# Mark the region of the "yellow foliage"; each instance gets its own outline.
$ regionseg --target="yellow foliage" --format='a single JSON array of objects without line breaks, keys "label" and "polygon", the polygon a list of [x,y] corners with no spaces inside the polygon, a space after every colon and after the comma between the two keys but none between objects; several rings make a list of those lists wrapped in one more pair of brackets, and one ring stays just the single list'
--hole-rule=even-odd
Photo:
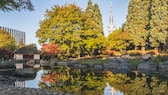
[{"label": "yellow foliage", "polygon": [[2,30],[0,30],[0,48],[6,48],[11,49],[14,45],[15,47],[15,39],[9,34]]}]

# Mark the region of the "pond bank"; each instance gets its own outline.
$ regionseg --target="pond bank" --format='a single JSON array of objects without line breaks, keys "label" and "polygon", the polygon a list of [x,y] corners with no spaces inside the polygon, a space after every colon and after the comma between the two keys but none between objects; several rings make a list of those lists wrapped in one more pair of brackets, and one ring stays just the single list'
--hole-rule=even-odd
[{"label": "pond bank", "polygon": [[7,86],[1,86],[0,89],[0,95],[72,95],[74,94],[69,94],[62,92],[54,92],[42,89],[28,88],[17,87]]},{"label": "pond bank", "polygon": [[12,76],[0,75],[0,95],[71,95],[73,94],[69,94],[62,92],[55,92],[51,91],[38,88],[31,88],[19,87],[15,87],[15,83],[17,79],[16,77]]},{"label": "pond bank", "polygon": [[86,62],[87,61],[89,62],[86,64],[81,63],[81,61],[79,60],[75,60],[64,62],[66,61],[59,61],[52,59],[48,61],[42,60],[44,61],[40,61],[42,62],[40,63],[42,67],[48,66],[52,68],[57,68],[57,66],[69,67],[75,69],[82,69],[82,70],[84,69],[96,71],[111,70],[111,69],[122,70],[120,69],[124,70],[128,70],[131,71],[135,69],[136,69],[136,68],[128,63],[128,60],[123,59],[119,58],[111,58],[113,59],[108,59],[108,63],[107,61],[103,61],[98,59],[93,59],[96,60],[101,61],[98,63],[97,64],[95,60],[95,63],[92,59],[90,63],[87,58]]}]

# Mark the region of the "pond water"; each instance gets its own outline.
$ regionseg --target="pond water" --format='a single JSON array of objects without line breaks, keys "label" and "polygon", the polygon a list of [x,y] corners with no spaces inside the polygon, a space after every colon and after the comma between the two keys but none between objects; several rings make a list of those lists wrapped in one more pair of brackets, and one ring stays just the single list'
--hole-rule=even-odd
[{"label": "pond water", "polygon": [[168,93],[168,77],[164,76],[161,75],[157,73],[152,75],[143,74],[136,71],[121,73],[113,73],[113,72],[109,70],[101,71],[89,71],[77,69],[71,69],[67,67],[67,68],[47,69],[43,69],[35,70],[37,75],[33,78],[27,79],[21,78],[17,78],[19,79],[15,81],[15,86],[25,87],[34,88],[41,88],[50,90],[58,92],[62,92],[71,93],[77,95],[167,95]]},{"label": "pond water", "polygon": [[[36,77],[34,79],[30,80],[24,80],[25,83],[24,84],[25,87],[34,88],[40,88],[38,84],[40,83],[38,82],[43,81],[41,79],[42,75],[47,73],[48,72],[50,71],[48,70],[40,69],[42,70],[37,71],[36,73]],[[103,91],[103,95],[125,95],[123,93],[119,91],[111,92],[110,91],[112,88],[107,82],[106,85]],[[20,80],[16,81],[16,82],[20,82],[18,81]],[[22,78],[21,80],[23,80]]]},{"label": "pond water", "polygon": [[38,84],[39,82],[40,80],[41,82],[41,78],[44,73],[44,70],[40,70],[35,73],[37,73],[35,79],[31,80],[25,80],[25,87],[34,88],[39,88]]}]

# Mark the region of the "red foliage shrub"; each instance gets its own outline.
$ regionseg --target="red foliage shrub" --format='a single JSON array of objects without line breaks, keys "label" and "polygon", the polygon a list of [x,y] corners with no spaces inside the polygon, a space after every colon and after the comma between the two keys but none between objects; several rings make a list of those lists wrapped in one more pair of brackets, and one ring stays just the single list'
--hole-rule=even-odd
[{"label": "red foliage shrub", "polygon": [[56,55],[58,52],[58,45],[56,44],[43,44],[42,49],[41,47],[42,55],[45,57],[50,57]]}]

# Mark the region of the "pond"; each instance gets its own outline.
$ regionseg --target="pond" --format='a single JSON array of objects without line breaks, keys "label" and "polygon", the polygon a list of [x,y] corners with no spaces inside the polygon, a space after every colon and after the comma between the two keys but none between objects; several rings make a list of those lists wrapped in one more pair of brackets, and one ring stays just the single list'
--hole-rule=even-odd
[{"label": "pond", "polygon": [[15,86],[23,87],[36,88],[41,88],[50,90],[58,92],[62,92],[71,93],[77,95],[166,95],[167,92],[168,94],[168,77],[160,75],[157,73],[152,75],[148,75],[140,73],[137,71],[128,72],[122,73],[113,73],[113,72],[109,70],[99,71],[91,71],[93,70],[88,71],[79,69],[71,69],[68,67],[60,67],[56,69],[43,69],[35,70],[37,75],[33,78],[18,78],[15,82]]},{"label": "pond", "polygon": [[[39,85],[39,83],[43,80],[41,79],[43,75],[50,71],[51,70],[46,70],[42,69],[44,70],[40,69],[42,70],[37,71],[37,73],[36,77],[32,80],[26,80],[24,81],[25,83],[24,82],[25,86],[24,84],[25,87],[34,88],[41,88]],[[107,82],[106,85],[103,91],[103,88],[102,91],[103,93],[99,95],[114,95],[111,93],[114,93],[116,95],[123,95],[123,93],[119,91],[111,92],[110,91],[112,88]],[[19,81],[18,79],[17,83]],[[80,93],[79,95],[81,95]],[[95,95],[97,95],[96,93]]]}]

